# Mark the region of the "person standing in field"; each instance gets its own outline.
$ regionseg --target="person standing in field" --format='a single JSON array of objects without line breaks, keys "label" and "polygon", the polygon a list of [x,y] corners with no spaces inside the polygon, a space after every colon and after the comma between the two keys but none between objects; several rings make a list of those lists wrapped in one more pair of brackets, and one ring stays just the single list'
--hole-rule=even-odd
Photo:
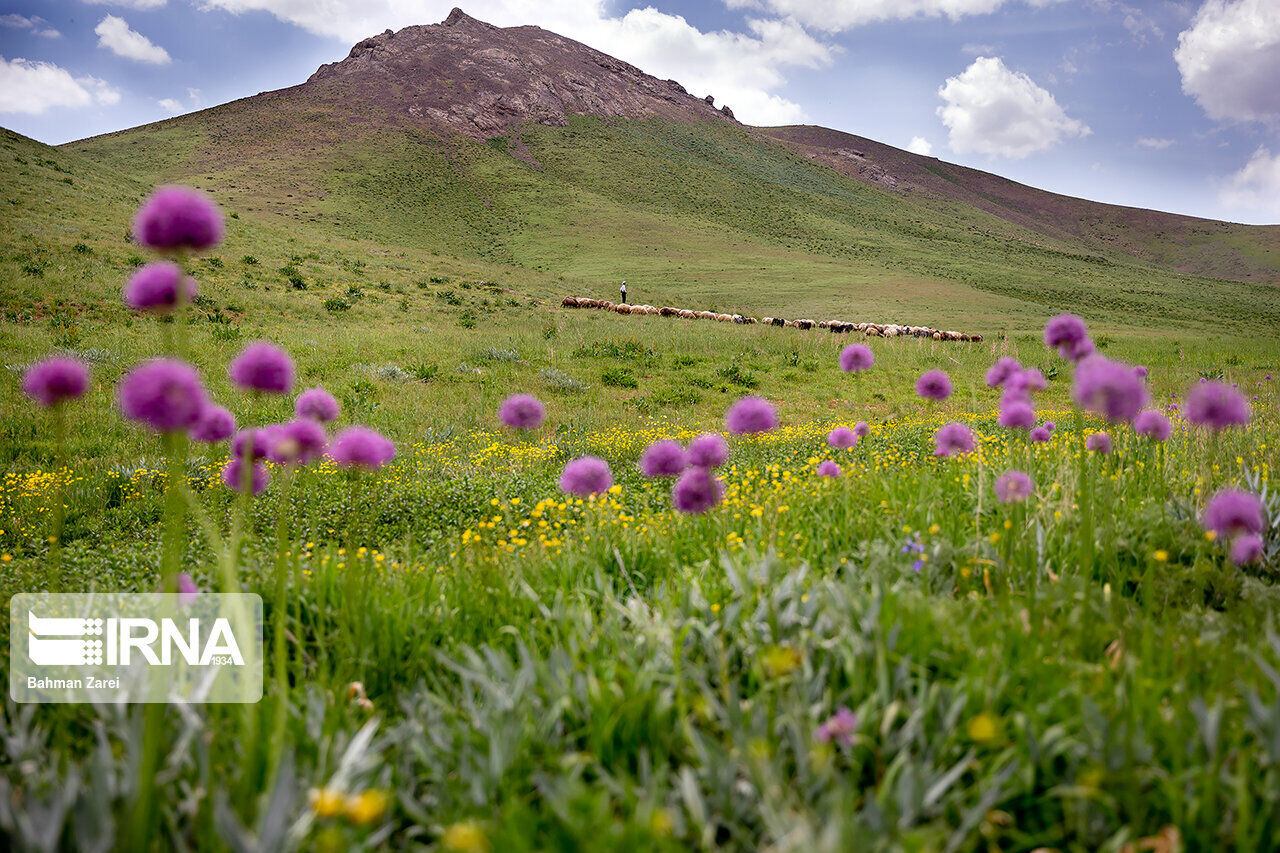
[{"label": "person standing in field", "polygon": [[627,292],[626,281],[624,280],[621,284],[620,292],[621,296],[621,303],[626,305],[627,301]]}]

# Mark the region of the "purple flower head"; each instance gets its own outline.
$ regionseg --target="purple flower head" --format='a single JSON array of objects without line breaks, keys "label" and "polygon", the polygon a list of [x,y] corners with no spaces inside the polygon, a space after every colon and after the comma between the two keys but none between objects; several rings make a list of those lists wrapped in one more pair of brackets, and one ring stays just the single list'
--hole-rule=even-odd
[{"label": "purple flower head", "polygon": [[1214,431],[1220,431],[1233,426],[1243,426],[1250,421],[1250,406],[1243,396],[1222,382],[1206,382],[1195,386],[1187,393],[1185,413],[1187,420],[1194,424],[1207,427]]},{"label": "purple flower head", "polygon": [[858,435],[852,430],[844,426],[839,426],[830,431],[827,437],[827,443],[832,447],[838,449],[848,449],[856,446],[858,439]]},{"label": "purple flower head", "polygon": [[1033,443],[1044,443],[1049,441],[1051,436],[1050,430],[1045,426],[1037,426],[1030,431],[1029,436],[1029,440]]},{"label": "purple flower head", "polygon": [[1111,422],[1130,422],[1148,402],[1148,395],[1144,383],[1125,365],[1111,361],[1102,356],[1091,356],[1080,361],[1077,366],[1073,390],[1073,399],[1083,407],[1104,417]]},{"label": "purple flower head", "polygon": [[816,472],[818,476],[833,478],[841,476],[842,470],[838,464],[831,460],[823,460],[817,467]]},{"label": "purple flower head", "polygon": [[202,251],[221,242],[223,235],[223,218],[216,204],[203,193],[183,186],[164,186],[156,190],[143,204],[137,213],[133,225],[133,233],[138,242],[156,251],[185,250]]},{"label": "purple flower head", "polygon": [[998,498],[1004,504],[1024,501],[1034,493],[1034,485],[1030,476],[1023,471],[1012,469],[999,476],[994,487]]},{"label": "purple flower head", "polygon": [[232,444],[232,454],[234,458],[248,458],[252,460],[264,459],[267,455],[270,443],[270,435],[264,430],[250,427],[242,429],[236,434]]},{"label": "purple flower head", "polygon": [[242,352],[228,367],[228,376],[233,383],[245,390],[280,394],[287,393],[293,388],[295,373],[294,364],[286,352],[268,341],[255,341],[247,345]]},{"label": "purple flower head", "polygon": [[935,456],[944,457],[972,452],[975,446],[975,440],[972,432],[966,425],[956,422],[952,422],[942,426],[935,435]]},{"label": "purple flower head", "polygon": [[584,497],[607,491],[613,484],[613,478],[608,463],[596,456],[582,456],[567,463],[562,472],[559,482],[560,489],[566,493]]},{"label": "purple flower head", "polygon": [[673,440],[662,440],[654,442],[647,447],[641,457],[639,464],[640,469],[644,476],[651,478],[674,476],[682,472],[688,464],[685,452],[681,447],[679,443]]},{"label": "purple flower head", "polygon": [[328,456],[339,467],[373,470],[381,468],[392,460],[396,454],[395,446],[390,440],[374,430],[360,426],[353,426],[342,431],[335,437],[328,450]]},{"label": "purple flower head", "polygon": [[740,399],[731,406],[725,417],[726,430],[733,434],[753,434],[771,431],[778,425],[778,418],[773,405],[763,398],[756,396],[748,396]]},{"label": "purple flower head", "polygon": [[842,370],[846,372],[861,372],[870,368],[874,363],[874,355],[869,347],[859,344],[852,344],[843,348],[839,356],[839,363]]},{"label": "purple flower head", "polygon": [[858,725],[858,717],[847,707],[841,706],[836,712],[819,726],[814,736],[819,742],[826,743],[834,741],[846,746],[851,744]]},{"label": "purple flower head", "polygon": [[1021,400],[1010,400],[1002,403],[998,419],[999,425],[1012,429],[1030,430],[1034,427],[1036,420],[1035,412],[1029,403]]},{"label": "purple flower head", "polygon": [[194,581],[188,573],[184,571],[178,573],[176,577],[176,588],[178,599],[178,603],[180,607],[187,607],[195,603],[200,591]]},{"label": "purple flower head", "polygon": [[1133,371],[1136,377],[1140,379],[1145,379],[1148,375],[1148,370],[1145,366],[1140,365],[1133,367]]},{"label": "purple flower head", "polygon": [[725,492],[724,484],[709,471],[703,468],[691,468],[684,473],[674,485],[671,493],[673,506],[679,511],[686,514],[700,514],[716,506],[723,499]]},{"label": "purple flower head", "polygon": [[139,366],[124,376],[117,389],[118,402],[122,412],[127,418],[144,423],[157,432],[174,432],[188,429],[197,423],[208,403],[198,375],[193,367],[183,362],[169,359],[154,359]]},{"label": "purple flower head", "polygon": [[507,398],[500,406],[499,415],[501,422],[510,428],[522,430],[530,430],[538,428],[542,423],[545,417],[545,406],[535,397],[528,394],[516,394]]},{"label": "purple flower head", "polygon": [[687,447],[687,459],[690,466],[711,469],[719,467],[725,463],[729,457],[729,448],[724,438],[718,433],[705,433],[695,438]]},{"label": "purple flower head", "polygon": [[1010,375],[1006,381],[1006,387],[1007,391],[1020,393],[1024,395],[1029,395],[1047,388],[1047,382],[1041,371],[1037,368],[1026,368]]},{"label": "purple flower head", "polygon": [[860,438],[866,437],[869,433],[869,425],[864,421],[859,421],[854,427],[854,433]]},{"label": "purple flower head", "polygon": [[1048,421],[1044,425],[1047,430],[1052,433],[1056,427],[1054,422]]},{"label": "purple flower head", "polygon": [[1161,442],[1166,441],[1170,436],[1172,429],[1170,422],[1163,414],[1156,410],[1144,410],[1134,419],[1134,429],[1140,435],[1144,435],[1154,441]]},{"label": "purple flower head", "polygon": [[340,413],[340,406],[333,396],[322,387],[315,387],[303,391],[298,397],[295,404],[295,413],[298,417],[307,418],[323,423],[327,423],[337,419]]},{"label": "purple flower head", "polygon": [[918,379],[915,386],[916,393],[922,398],[940,401],[947,399],[953,393],[953,386],[946,373],[938,369],[933,369],[923,373]]},{"label": "purple flower head", "polygon": [[183,303],[190,303],[197,296],[197,286],[194,279],[185,275],[178,265],[169,261],[156,261],[142,267],[129,278],[124,290],[124,301],[135,310],[169,314],[178,304],[180,299]]},{"label": "purple flower head", "polygon": [[67,400],[81,397],[86,393],[89,381],[89,370],[83,363],[75,359],[60,357],[56,357],[33,364],[24,372],[21,385],[23,392],[40,406],[48,408]]},{"label": "purple flower head", "polygon": [[1061,358],[1076,361],[1092,353],[1094,348],[1088,337],[1086,325],[1082,319],[1072,314],[1061,314],[1050,319],[1046,324],[1044,331],[1044,340],[1047,346],[1057,349]]},{"label": "purple flower head", "polygon": [[988,386],[994,388],[1001,386],[1010,376],[1022,370],[1022,366],[1018,360],[1011,357],[1002,357],[987,371],[985,379]]},{"label": "purple flower head", "polygon": [[1220,536],[1233,536],[1239,534],[1260,534],[1265,528],[1265,520],[1262,502],[1257,496],[1249,492],[1234,490],[1226,490],[1216,493],[1206,504],[1202,517],[1202,525],[1208,530],[1213,530]]},{"label": "purple flower head", "polygon": [[1109,454],[1112,450],[1112,439],[1108,433],[1100,431],[1092,434],[1086,438],[1086,447],[1088,450],[1103,454]]},{"label": "purple flower head", "polygon": [[237,458],[233,458],[224,467],[222,473],[222,480],[229,489],[236,492],[241,492],[245,486],[246,472],[248,480],[249,492],[254,495],[262,493],[270,483],[271,477],[269,472],[265,466],[259,462],[248,463],[250,467],[246,469],[244,460]]},{"label": "purple flower head", "polygon": [[202,411],[198,420],[188,431],[189,437],[196,441],[207,443],[217,443],[225,440],[233,435],[236,429],[236,422],[232,413],[223,407],[208,403]]},{"label": "purple flower head", "polygon": [[1261,562],[1264,550],[1262,537],[1257,534],[1243,534],[1238,536],[1232,541],[1230,551],[1230,559],[1238,566],[1245,566]]},{"label": "purple flower head", "polygon": [[304,465],[323,456],[326,448],[326,435],[323,427],[316,421],[304,417],[278,426],[272,433],[267,456],[274,462],[281,464]]}]

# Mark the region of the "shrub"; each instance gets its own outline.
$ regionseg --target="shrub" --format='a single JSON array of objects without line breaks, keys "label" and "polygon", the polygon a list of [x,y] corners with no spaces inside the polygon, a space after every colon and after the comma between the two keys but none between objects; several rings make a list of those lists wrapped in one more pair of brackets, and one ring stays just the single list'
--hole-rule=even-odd
[{"label": "shrub", "polygon": [[632,389],[640,387],[638,381],[630,369],[623,367],[616,368],[606,368],[601,375],[601,383],[606,386]]},{"label": "shrub", "polygon": [[332,313],[336,313],[349,310],[352,306],[346,299],[339,297],[329,297],[324,301],[323,305],[325,309]]}]

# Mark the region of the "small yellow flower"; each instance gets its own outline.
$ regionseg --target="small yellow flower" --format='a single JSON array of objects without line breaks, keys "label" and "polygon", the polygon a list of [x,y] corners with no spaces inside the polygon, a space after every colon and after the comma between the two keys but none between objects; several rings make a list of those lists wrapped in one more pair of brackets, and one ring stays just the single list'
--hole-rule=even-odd
[{"label": "small yellow flower", "polygon": [[345,805],[347,817],[354,823],[361,824],[368,824],[377,821],[386,811],[389,804],[389,797],[385,792],[378,790],[367,790],[347,799]]},{"label": "small yellow flower", "polygon": [[1217,532],[1214,530],[1207,530],[1204,535],[1206,540],[1210,542],[1214,542],[1217,537]]},{"label": "small yellow flower", "polygon": [[343,793],[335,788],[324,788],[312,789],[309,793],[309,802],[312,810],[317,817],[322,818],[337,816],[343,812],[346,804],[346,799]]},{"label": "small yellow flower", "polygon": [[1161,549],[1155,551],[1153,555],[1154,560],[1159,563],[1166,563],[1170,557],[1166,550]]},{"label": "small yellow flower", "polygon": [[12,559],[12,555],[7,553],[3,553],[5,554],[0,555],[0,562],[9,563]]},{"label": "small yellow flower", "polygon": [[489,840],[481,827],[473,821],[464,821],[448,826],[440,840],[445,849],[457,853],[488,853],[490,846]]},{"label": "small yellow flower", "polygon": [[990,714],[986,712],[981,712],[970,720],[967,725],[967,729],[970,739],[982,745],[990,745],[1000,740],[1000,729],[998,721]]},{"label": "small yellow flower", "polygon": [[674,828],[674,821],[669,810],[664,808],[660,808],[655,810],[651,818],[651,829],[654,834],[663,837],[669,836],[672,832]]},{"label": "small yellow flower", "polygon": [[798,649],[788,646],[772,646],[762,654],[761,662],[766,675],[771,678],[776,678],[786,676],[800,667],[803,661],[803,657]]}]

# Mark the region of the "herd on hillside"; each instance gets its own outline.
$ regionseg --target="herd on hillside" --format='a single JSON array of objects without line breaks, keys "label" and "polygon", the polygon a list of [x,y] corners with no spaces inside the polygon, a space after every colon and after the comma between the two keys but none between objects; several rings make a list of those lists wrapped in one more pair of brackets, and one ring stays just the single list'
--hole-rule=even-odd
[{"label": "herd on hillside", "polygon": [[606,300],[568,296],[562,300],[562,307],[607,310],[629,315],[649,315],[708,320],[746,325],[760,324],[801,329],[826,329],[836,334],[861,333],[869,337],[916,337],[942,341],[982,342],[982,335],[900,324],[854,323],[838,320],[817,321],[809,319],[786,320],[772,317],[755,318],[737,314],[730,314],[637,304],[619,304]]}]

